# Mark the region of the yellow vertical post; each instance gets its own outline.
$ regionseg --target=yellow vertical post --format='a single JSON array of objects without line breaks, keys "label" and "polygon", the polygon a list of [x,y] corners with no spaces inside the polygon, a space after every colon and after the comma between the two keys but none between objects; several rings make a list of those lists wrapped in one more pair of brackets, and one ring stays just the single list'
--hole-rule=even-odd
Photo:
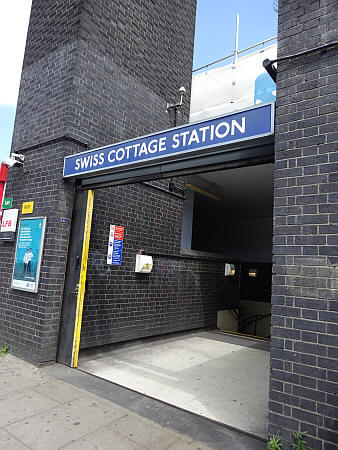
[{"label": "yellow vertical post", "polygon": [[81,261],[81,265],[78,290],[74,331],[71,361],[71,367],[75,368],[78,364],[78,357],[79,351],[82,320],[83,307],[85,291],[85,287],[87,272],[87,265],[91,231],[92,217],[94,198],[94,191],[89,189],[87,199],[85,223]]}]

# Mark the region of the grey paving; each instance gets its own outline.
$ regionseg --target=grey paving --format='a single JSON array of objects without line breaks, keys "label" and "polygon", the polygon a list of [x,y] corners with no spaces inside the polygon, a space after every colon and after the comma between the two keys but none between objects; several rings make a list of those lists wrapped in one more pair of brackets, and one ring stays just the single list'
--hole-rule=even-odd
[{"label": "grey paving", "polygon": [[95,377],[58,364],[38,368],[8,354],[0,359],[0,379],[7,381],[0,397],[0,450],[45,449],[93,449],[134,450],[149,449],[156,450],[206,450],[211,449],[260,450],[266,447],[263,442],[205,420]]},{"label": "grey paving", "polygon": [[183,409],[224,424],[264,438],[267,434],[268,388],[269,378],[269,343],[240,336],[232,336],[216,331],[204,331],[176,335],[171,337],[142,341],[134,345],[112,346],[109,351],[87,351],[80,354],[79,369]]},{"label": "grey paving", "polygon": [[155,448],[158,450],[164,450],[170,447],[177,442],[177,433],[172,431],[169,429],[164,429],[161,425],[157,424],[150,420],[133,415],[127,415],[110,426],[110,429],[125,437],[130,439],[139,445],[148,448]]},{"label": "grey paving", "polygon": [[27,449],[27,447],[21,443],[9,433],[2,429],[0,429],[0,449],[13,450],[20,450]]}]

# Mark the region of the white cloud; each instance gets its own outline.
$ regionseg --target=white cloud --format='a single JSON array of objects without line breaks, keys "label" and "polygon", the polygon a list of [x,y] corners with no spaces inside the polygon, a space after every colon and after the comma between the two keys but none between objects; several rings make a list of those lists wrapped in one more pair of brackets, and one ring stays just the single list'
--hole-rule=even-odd
[{"label": "white cloud", "polygon": [[1,63],[0,74],[0,105],[16,105],[21,74],[29,17],[32,0],[0,0],[0,59]]}]

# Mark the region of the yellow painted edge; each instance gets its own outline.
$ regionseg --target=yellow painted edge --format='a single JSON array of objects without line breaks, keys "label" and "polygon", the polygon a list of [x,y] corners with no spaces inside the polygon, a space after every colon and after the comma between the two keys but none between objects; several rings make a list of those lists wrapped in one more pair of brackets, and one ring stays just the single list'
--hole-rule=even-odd
[{"label": "yellow painted edge", "polygon": [[81,266],[79,282],[79,288],[77,297],[77,301],[75,322],[73,342],[72,351],[71,363],[71,367],[76,368],[78,364],[78,359],[80,340],[81,329],[82,321],[83,305],[84,301],[86,277],[87,273],[87,267],[89,247],[91,230],[93,206],[94,200],[94,191],[89,189],[87,200],[85,224],[83,244],[82,251]]},{"label": "yellow painted edge", "polygon": [[192,185],[188,183],[187,182],[187,186],[196,191],[211,198],[215,200],[219,200],[223,199],[221,197],[203,189],[196,186]]},{"label": "yellow painted edge", "polygon": [[270,341],[270,338],[263,337],[259,336],[253,335],[237,332],[236,331],[224,330],[220,328],[218,328],[219,330],[220,331],[227,334],[232,334],[240,336],[248,337],[260,340],[269,341]]}]

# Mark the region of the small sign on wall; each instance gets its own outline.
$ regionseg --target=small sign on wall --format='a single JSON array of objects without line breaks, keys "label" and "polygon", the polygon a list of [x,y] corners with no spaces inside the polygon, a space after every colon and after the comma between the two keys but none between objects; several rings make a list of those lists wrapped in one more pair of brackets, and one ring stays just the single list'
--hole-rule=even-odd
[{"label": "small sign on wall", "polygon": [[122,259],[123,235],[124,237],[124,227],[114,225],[110,225],[109,241],[108,245],[107,264],[110,265],[121,265]]},{"label": "small sign on wall", "polygon": [[14,232],[16,231],[18,212],[20,211],[17,209],[8,209],[3,212],[3,215],[2,222],[0,222],[0,226],[1,232]]},{"label": "small sign on wall", "polygon": [[24,202],[22,205],[22,214],[28,214],[33,213],[34,205],[34,201],[30,201],[32,202]]},{"label": "small sign on wall", "polygon": [[4,199],[2,207],[4,210],[7,209],[8,209],[12,208],[13,198],[4,198]]}]

